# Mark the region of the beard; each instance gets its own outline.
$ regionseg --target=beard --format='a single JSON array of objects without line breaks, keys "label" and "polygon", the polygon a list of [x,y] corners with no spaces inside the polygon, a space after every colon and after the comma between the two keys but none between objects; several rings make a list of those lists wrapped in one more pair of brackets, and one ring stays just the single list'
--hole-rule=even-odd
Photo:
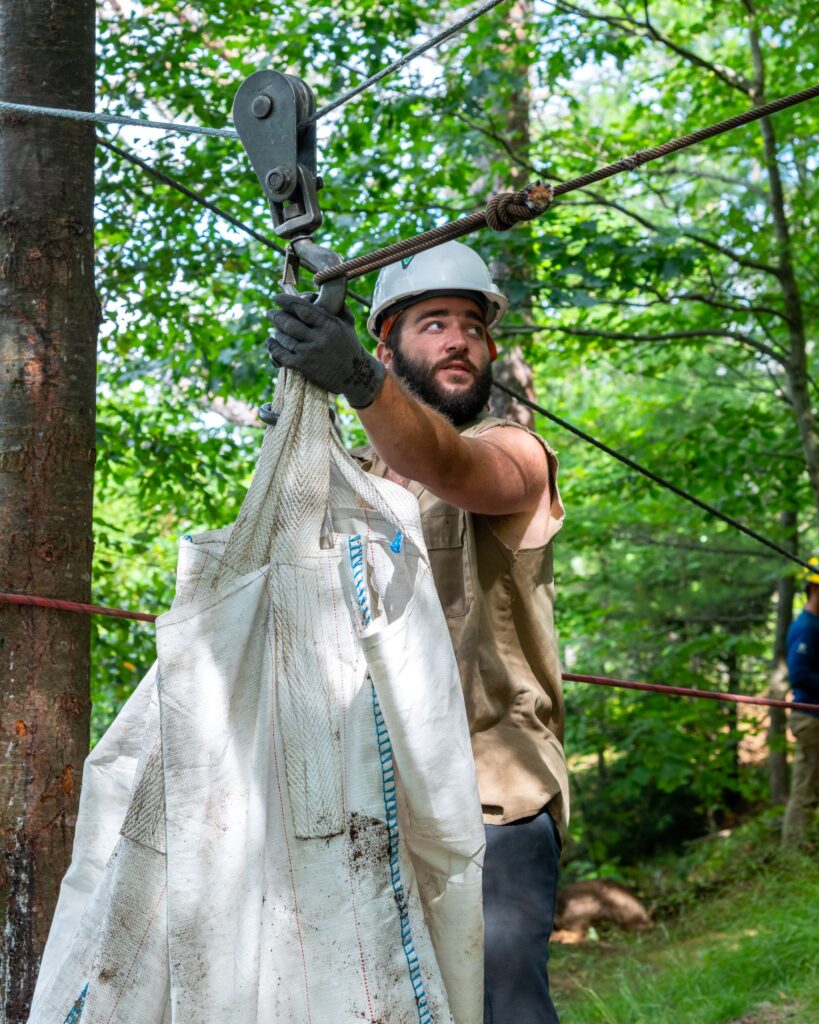
[{"label": "beard", "polygon": [[442,386],[436,378],[437,372],[453,360],[447,358],[429,366],[422,365],[403,354],[400,344],[393,346],[392,368],[396,375],[415,396],[446,418],[456,427],[474,420],[488,403],[492,382],[492,370],[490,362],[481,371],[461,357],[458,361],[466,363],[473,376],[473,382],[467,389],[454,391]]}]

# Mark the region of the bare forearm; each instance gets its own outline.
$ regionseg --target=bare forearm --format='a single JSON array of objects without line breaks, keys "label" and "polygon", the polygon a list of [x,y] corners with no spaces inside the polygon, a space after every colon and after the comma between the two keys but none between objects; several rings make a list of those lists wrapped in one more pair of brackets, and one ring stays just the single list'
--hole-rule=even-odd
[{"label": "bare forearm", "polygon": [[374,448],[387,465],[396,473],[419,482],[441,497],[450,497],[444,491],[453,488],[458,491],[465,460],[470,459],[463,440],[450,422],[429,407],[416,400],[402,386],[390,372],[372,404],[358,411],[361,421]]},{"label": "bare forearm", "polygon": [[437,496],[471,512],[497,516],[517,513],[537,507],[548,488],[548,466],[541,444],[523,431],[491,430],[481,437],[462,437],[449,421],[411,396],[390,372],[372,404],[359,410],[361,421],[377,453],[395,473],[422,484]]}]

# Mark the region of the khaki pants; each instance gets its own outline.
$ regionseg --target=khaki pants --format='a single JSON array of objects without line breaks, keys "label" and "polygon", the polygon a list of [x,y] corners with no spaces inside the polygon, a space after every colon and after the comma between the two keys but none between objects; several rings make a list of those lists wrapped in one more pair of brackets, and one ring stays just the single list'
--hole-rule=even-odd
[{"label": "khaki pants", "polygon": [[799,844],[805,837],[819,802],[819,717],[795,711],[791,713],[790,726],[796,741],[796,747],[792,768],[791,790],[783,825],[783,844]]}]

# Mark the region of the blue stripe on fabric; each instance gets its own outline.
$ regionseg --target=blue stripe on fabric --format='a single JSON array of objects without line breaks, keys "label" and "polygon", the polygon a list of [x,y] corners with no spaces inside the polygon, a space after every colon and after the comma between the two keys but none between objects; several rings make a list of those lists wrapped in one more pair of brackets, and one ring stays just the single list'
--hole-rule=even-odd
[{"label": "blue stripe on fabric", "polygon": [[[371,682],[372,701],[382,777],[382,786],[389,841],[389,869],[394,898],[398,909],[401,938],[417,1008],[419,1024],[432,1024],[432,1017],[424,987],[419,960],[413,944],[407,902],[400,871],[399,852],[399,836],[394,758],[387,728],[375,689]],[[356,595],[364,624],[370,625],[372,618],[364,575],[364,553],[360,534],[349,538],[349,555]],[[396,539],[400,546],[400,531]]]},{"label": "blue stripe on fabric", "polygon": [[407,902],[400,871],[399,854],[399,834],[394,765],[392,750],[387,729],[374,687],[372,687],[372,698],[377,740],[382,766],[382,784],[389,839],[389,861],[392,889],[399,912],[401,936],[417,1007],[419,1024],[433,1024],[425,991],[418,957],[413,944]]},{"label": "blue stripe on fabric", "polygon": [[64,1021],[64,1024],[77,1024],[80,1020],[84,1007],[90,983],[86,983],[79,996],[72,1007]]},{"label": "blue stripe on fabric", "polygon": [[372,620],[364,572],[364,552],[363,545],[360,535],[356,535],[349,538],[349,555],[354,587],[356,592],[356,596],[365,626],[369,625]]}]

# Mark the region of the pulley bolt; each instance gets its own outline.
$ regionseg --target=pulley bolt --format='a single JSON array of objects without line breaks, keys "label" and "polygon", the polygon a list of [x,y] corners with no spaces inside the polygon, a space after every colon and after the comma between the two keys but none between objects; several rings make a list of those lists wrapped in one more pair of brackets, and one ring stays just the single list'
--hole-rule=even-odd
[{"label": "pulley bolt", "polygon": [[261,119],[265,118],[272,112],[274,104],[272,98],[265,94],[260,94],[253,99],[251,109],[256,118]]},{"label": "pulley bolt", "polygon": [[292,175],[290,170],[287,166],[279,165],[268,172],[265,180],[268,188],[271,192],[278,193],[286,190],[292,184]]}]

